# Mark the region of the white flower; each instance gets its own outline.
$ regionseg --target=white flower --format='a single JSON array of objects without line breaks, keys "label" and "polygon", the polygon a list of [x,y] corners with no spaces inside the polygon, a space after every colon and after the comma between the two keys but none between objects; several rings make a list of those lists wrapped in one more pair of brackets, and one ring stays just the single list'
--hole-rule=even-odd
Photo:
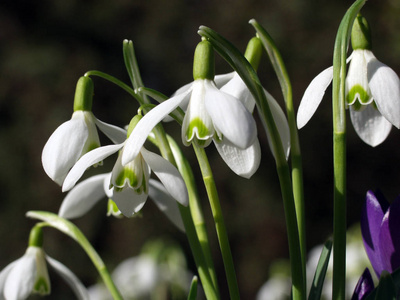
[{"label": "white flower", "polygon": [[188,193],[184,182],[178,170],[169,162],[160,156],[147,150],[143,147],[140,148],[136,157],[122,166],[121,159],[126,148],[124,143],[99,147],[89,152],[80,158],[68,174],[63,184],[62,191],[68,191],[73,187],[88,167],[119,151],[118,158],[112,171],[110,185],[114,187],[112,198],[115,202],[120,210],[125,216],[130,217],[141,209],[146,202],[149,192],[149,179],[151,170],[155,173],[171,196],[183,205],[188,206]]},{"label": "white flower", "polygon": [[70,270],[60,263],[46,255],[41,247],[29,246],[27,249],[25,254],[19,259],[13,262],[3,269],[0,275],[0,299],[14,300],[27,299],[31,293],[37,293],[41,295],[46,295],[50,293],[50,282],[47,269],[46,262],[62,277],[73,290],[78,298],[79,299],[89,299],[89,297],[86,289],[75,275]]},{"label": "white flower", "polygon": [[[237,73],[233,72],[225,75],[216,76],[215,81],[206,79],[198,79],[177,90],[171,98],[160,104],[145,115],[135,128],[127,142],[126,148],[122,157],[122,165],[136,157],[140,148],[153,128],[171,112],[179,106],[186,111],[182,126],[182,139],[184,144],[188,145],[193,142],[201,146],[207,146],[213,140],[222,158],[235,173],[246,178],[250,178],[258,168],[261,156],[260,146],[257,137],[257,132],[255,122],[251,114],[254,108],[255,102],[251,94]],[[284,140],[284,148],[288,149],[289,132],[284,114],[272,96],[267,94],[277,125]]]},{"label": "white flower", "polygon": [[71,119],[58,127],[50,137],[44,147],[42,154],[42,161],[43,167],[46,173],[52,180],[61,185],[69,171],[79,158],[86,153],[100,146],[99,136],[95,125],[115,143],[118,143],[125,138],[125,132],[121,129],[115,126],[102,122],[94,117],[92,111],[85,111],[79,110],[74,112]]},{"label": "white flower", "polygon": [[[400,80],[394,71],[390,68],[376,59],[372,52],[366,49],[358,49],[353,51],[352,55],[348,59],[350,64],[346,80],[346,103],[350,110],[351,121],[357,133],[364,142],[372,146],[376,146],[383,142],[389,134],[392,125],[398,128],[400,127]],[[297,116],[297,124],[299,129],[303,127],[313,115],[321,101],[326,89],[331,82],[333,77],[333,69],[331,66],[315,77],[306,90],[300,104]]]},{"label": "white flower", "polygon": [[[114,187],[110,187],[111,172],[106,174],[102,174],[91,177],[79,183],[67,194],[62,203],[58,215],[64,218],[70,219],[77,218],[84,215],[86,213],[99,201],[106,196],[112,200],[114,197],[115,191]],[[161,183],[155,180],[151,179],[149,181],[149,195],[150,197],[161,211],[165,213],[169,220],[175,224],[180,230],[185,231],[182,219],[176,202],[170,195]],[[128,189],[131,197],[135,197],[136,192],[132,189]]]}]

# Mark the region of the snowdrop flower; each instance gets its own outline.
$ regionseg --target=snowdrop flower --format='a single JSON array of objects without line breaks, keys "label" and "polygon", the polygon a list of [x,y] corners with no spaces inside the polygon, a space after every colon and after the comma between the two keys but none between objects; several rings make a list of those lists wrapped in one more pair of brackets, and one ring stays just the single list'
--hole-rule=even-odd
[{"label": "snowdrop flower", "polygon": [[64,123],[57,128],[46,143],[42,153],[42,162],[44,170],[49,177],[58,184],[62,184],[68,172],[80,157],[86,153],[100,146],[99,138],[96,126],[111,139],[115,143],[124,136],[124,132],[115,126],[107,124],[95,118],[91,111],[93,92],[93,83],[89,77],[81,77],[77,84],[74,103],[74,112],[70,120]]},{"label": "snowdrop flower", "polygon": [[[384,141],[390,132],[392,125],[400,129],[400,80],[394,71],[390,68],[376,59],[371,50],[370,31],[367,22],[362,16],[358,16],[354,23],[351,37],[353,52],[349,58],[350,64],[346,79],[346,104],[350,110],[350,114],[351,120],[356,132],[364,142],[374,147],[378,145]],[[319,74],[310,84],[305,92],[300,104],[297,116],[297,124],[299,129],[303,127],[313,115],[321,101],[327,87],[333,79],[333,68],[330,67]]]},{"label": "snowdrop flower", "polygon": [[[87,213],[95,204],[106,196],[109,198],[108,207],[108,215],[111,214],[118,217],[121,213],[113,200],[115,191],[114,192],[114,187],[110,187],[111,172],[91,177],[79,183],[67,194],[62,203],[58,215],[64,218],[71,219],[80,217]],[[165,213],[169,220],[182,231],[185,231],[182,219],[176,202],[171,196],[160,182],[150,179],[149,182],[149,196],[161,211]],[[136,192],[132,189],[127,189],[131,193],[131,197],[136,197]]]},{"label": "snowdrop flower", "polygon": [[[141,209],[145,203],[149,194],[149,177],[152,170],[160,180],[170,195],[180,203],[186,206],[188,205],[188,193],[184,182],[178,170],[169,162],[160,156],[147,150],[142,146],[135,158],[123,165],[120,160],[125,150],[125,141],[119,144],[100,147],[89,152],[80,158],[68,174],[63,185],[62,190],[67,191],[74,187],[76,183],[88,167],[119,151],[118,157],[111,174],[110,187],[113,187],[112,197],[119,209],[125,216],[130,217]],[[136,115],[132,120],[129,126],[127,135],[129,135],[141,117]]]},{"label": "snowdrop flower", "polygon": [[29,245],[24,255],[17,260],[11,263],[0,272],[0,299],[15,300],[22,300],[28,298],[31,293],[36,293],[42,295],[46,295],[50,294],[51,288],[47,267],[47,263],[62,277],[73,290],[78,299],[89,299],[87,290],[79,280],[69,269],[59,262],[46,255],[42,247],[42,233],[40,227],[36,226],[32,229]]}]

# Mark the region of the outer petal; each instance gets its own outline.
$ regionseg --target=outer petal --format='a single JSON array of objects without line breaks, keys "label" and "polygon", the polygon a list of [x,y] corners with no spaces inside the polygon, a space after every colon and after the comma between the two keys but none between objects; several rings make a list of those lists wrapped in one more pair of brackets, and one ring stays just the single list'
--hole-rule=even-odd
[{"label": "outer petal", "polygon": [[[290,131],[287,119],[285,114],[280,106],[271,94],[270,94],[265,90],[264,90],[269,106],[275,122],[277,128],[281,139],[283,148],[286,155],[286,158],[288,158],[290,151]],[[268,132],[267,130],[268,141],[270,142],[270,138]],[[270,144],[270,148],[273,149],[271,146]]]},{"label": "outer petal", "polygon": [[125,165],[131,161],[133,161],[136,156],[140,151],[148,136],[155,126],[167,115],[175,109],[183,101],[190,91],[190,89],[184,93],[178,95],[158,105],[154,108],[142,118],[133,130],[128,139],[126,143],[122,157],[122,164]]},{"label": "outer petal", "polygon": [[379,235],[381,227],[382,220],[387,209],[388,209],[389,205],[388,203],[379,192],[375,195],[372,191],[368,191],[366,197],[366,201],[363,207],[361,217],[361,229],[364,246],[370,261],[378,277],[384,268],[382,263],[380,250],[379,243]]},{"label": "outer petal", "polygon": [[[233,77],[232,75],[232,79],[220,88],[221,91],[231,95],[236,98],[238,99],[244,104],[248,111],[253,112],[255,105],[255,101],[251,93],[239,75],[235,72]],[[216,81],[217,88],[218,87],[219,87],[217,83]]]},{"label": "outer petal", "polygon": [[4,295],[6,299],[26,299],[31,294],[36,278],[37,274],[36,263],[36,259],[35,255],[27,250],[26,254],[17,261],[14,266],[10,271],[5,282],[4,291]]},{"label": "outer petal", "polygon": [[399,216],[400,212],[400,197],[397,197],[392,203],[384,216],[382,221],[380,233],[379,240],[380,251],[384,268],[387,272],[391,273],[400,267],[400,236],[399,232],[400,224],[400,220]]},{"label": "outer petal", "polygon": [[356,286],[352,297],[351,300],[360,300],[364,299],[373,291],[374,287],[374,283],[370,272],[368,268],[366,268],[363,273],[358,282]]},{"label": "outer petal", "polygon": [[67,195],[64,199],[61,205],[58,215],[64,218],[70,219],[77,218],[85,214],[101,199],[105,197],[105,191],[103,187],[105,178],[109,178],[109,173],[105,174],[102,174],[91,177],[83,181],[74,187]]},{"label": "outer petal", "polygon": [[184,225],[176,202],[166,190],[163,185],[159,182],[152,179],[150,179],[149,184],[150,184],[149,193],[150,197],[160,210],[167,216],[170,221],[182,231],[185,232]]},{"label": "outer petal", "polygon": [[74,292],[78,299],[81,300],[87,300],[89,299],[89,295],[87,290],[74,273],[69,270],[66,266],[52,258],[46,255],[46,259],[50,266],[55,269],[60,276],[64,279]]},{"label": "outer petal", "polygon": [[255,121],[252,115],[238,99],[217,89],[214,83],[210,82],[206,82],[206,89],[205,102],[206,108],[210,116],[217,131],[221,132],[224,138],[228,139],[232,144],[242,149],[245,149],[249,147],[255,142],[257,134],[257,130]]},{"label": "outer petal", "polygon": [[[235,76],[236,72],[231,72],[229,73],[217,75],[214,77],[214,81],[217,87],[218,88],[220,89],[225,85]],[[227,93],[229,93],[228,91]]]},{"label": "outer petal", "polygon": [[94,149],[86,154],[80,158],[68,174],[64,182],[62,189],[63,192],[70,190],[76,183],[80,178],[86,170],[87,168],[100,161],[111,155],[116,152],[124,146],[124,144],[119,144],[117,145],[110,145]]},{"label": "outer petal", "polygon": [[124,216],[128,217],[132,217],[133,214],[141,210],[145,203],[149,195],[144,193],[138,194],[131,188],[124,188],[121,192],[116,192],[114,188],[113,195],[112,199],[116,204]]},{"label": "outer petal", "polygon": [[127,131],[121,128],[101,121],[97,119],[95,119],[95,123],[98,127],[113,143],[118,144],[123,143],[126,139],[127,135]]},{"label": "outer petal", "polygon": [[156,154],[146,150],[145,148],[142,148],[141,154],[152,170],[164,185],[166,189],[173,198],[186,207],[188,204],[188,193],[184,182],[178,170],[169,162],[160,156]]},{"label": "outer petal", "polygon": [[368,65],[368,75],[369,85],[372,95],[374,98],[380,112],[386,119],[396,127],[400,129],[400,79],[393,70],[376,59],[372,52],[366,50],[365,55]]},{"label": "outer petal", "polygon": [[306,125],[317,109],[324,95],[327,88],[331,82],[333,77],[333,67],[329,67],[323,71],[312,80],[310,84],[307,88],[300,103],[298,110],[297,117],[297,127],[300,129]]},{"label": "outer petal", "polygon": [[392,127],[392,124],[385,119],[377,109],[375,109],[373,105],[366,105],[365,108],[359,111],[355,110],[351,105],[350,108],[350,114],[352,123],[355,130],[361,139],[370,146],[374,147],[382,143],[386,139],[389,134]]},{"label": "outer petal", "polygon": [[227,141],[223,140],[220,142],[214,142],[217,149],[222,158],[232,171],[238,175],[248,179],[256,172],[259,166],[261,158],[261,152],[260,145],[258,139],[256,139],[255,143],[248,148],[243,150],[236,147],[231,144]]},{"label": "outer petal", "polygon": [[7,265],[1,272],[0,275],[0,300],[4,300],[4,289],[5,283],[10,272],[15,265],[18,261],[19,260],[16,260]]},{"label": "outer petal", "polygon": [[42,154],[42,161],[43,167],[46,173],[52,180],[61,185],[70,169],[80,157],[84,146],[89,134],[83,117],[69,120],[58,127],[50,137],[44,147]]}]

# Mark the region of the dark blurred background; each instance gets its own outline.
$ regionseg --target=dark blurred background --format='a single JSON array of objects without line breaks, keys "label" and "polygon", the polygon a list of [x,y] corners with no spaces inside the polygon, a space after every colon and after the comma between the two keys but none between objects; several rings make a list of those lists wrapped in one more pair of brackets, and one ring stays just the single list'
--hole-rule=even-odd
[{"label": "dark blurred background", "polygon": [[[191,81],[193,51],[200,39],[196,32],[200,25],[210,26],[243,51],[254,32],[248,21],[253,17],[267,29],[279,47],[292,81],[296,109],[308,84],[318,73],[331,64],[334,40],[340,20],[353,1],[299,0],[198,1],[194,0],[144,1],[117,0],[113,1],[44,0],[36,1],[2,0],[0,4],[0,211],[0,269],[24,253],[30,229],[35,223],[24,216],[27,210],[42,210],[57,212],[63,197],[59,187],[45,175],[40,160],[42,148],[53,131],[71,116],[75,86],[79,77],[89,70],[101,70],[129,83],[122,56],[122,39],[133,39],[145,85],[169,95],[182,85]],[[213,147],[207,149],[217,182],[243,299],[252,299],[263,282],[267,281],[270,262],[288,256],[283,209],[275,167],[263,130],[260,125],[259,137],[263,151],[262,163],[257,173],[249,180],[238,178],[223,163]],[[332,232],[332,176],[331,91],[329,87],[324,101],[311,121],[300,133],[303,157],[307,221],[307,249],[324,241]],[[150,238],[165,237],[177,241],[187,254],[189,266],[193,269],[193,263],[185,236],[176,230],[149,200],[146,204],[141,218],[119,220],[105,217],[106,201],[102,201],[86,216],[75,221],[97,248],[111,270],[123,259],[138,254],[142,245]],[[399,132],[394,128],[386,142],[375,148],[369,147],[358,138],[349,123],[348,131],[348,225],[357,222],[366,190],[380,188],[390,201],[400,193],[399,178]],[[362,11],[371,24],[374,49],[376,57],[400,74],[400,2],[396,0],[370,0]],[[94,78],[95,92],[93,110],[98,119],[124,127],[136,111],[138,105],[124,91],[100,78]],[[45,251],[68,266],[89,286],[97,281],[96,271],[82,250],[66,236],[51,229],[45,229]],[[191,149],[184,151],[192,161],[199,183],[221,285],[226,290],[223,267],[216,240],[209,207]],[[266,88],[283,104],[279,85],[265,55],[261,63],[260,77]],[[56,281],[53,285],[52,299],[72,298],[67,286]],[[217,55],[216,74],[230,72],[229,66]],[[88,175],[110,170],[113,163],[112,159],[106,161],[103,170],[91,170]],[[171,123],[166,126],[167,131],[179,137],[178,125]]]}]

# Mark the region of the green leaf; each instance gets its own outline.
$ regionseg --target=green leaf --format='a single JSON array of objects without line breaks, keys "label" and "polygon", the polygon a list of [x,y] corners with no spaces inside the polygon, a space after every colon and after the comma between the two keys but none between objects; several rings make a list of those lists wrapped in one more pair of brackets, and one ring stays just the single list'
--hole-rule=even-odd
[{"label": "green leaf", "polygon": [[328,240],[324,245],[317,265],[314,277],[309,295],[308,299],[311,300],[317,300],[321,299],[321,295],[324,281],[328,266],[332,247],[332,240]]},{"label": "green leaf", "polygon": [[392,300],[390,299],[396,300],[396,288],[393,279],[390,274],[386,271],[383,271],[381,274],[379,285],[378,285],[375,298],[377,300],[383,299],[388,300]]},{"label": "green leaf", "polygon": [[198,280],[197,276],[194,276],[192,280],[190,289],[187,300],[196,300],[197,296],[197,292]]}]

